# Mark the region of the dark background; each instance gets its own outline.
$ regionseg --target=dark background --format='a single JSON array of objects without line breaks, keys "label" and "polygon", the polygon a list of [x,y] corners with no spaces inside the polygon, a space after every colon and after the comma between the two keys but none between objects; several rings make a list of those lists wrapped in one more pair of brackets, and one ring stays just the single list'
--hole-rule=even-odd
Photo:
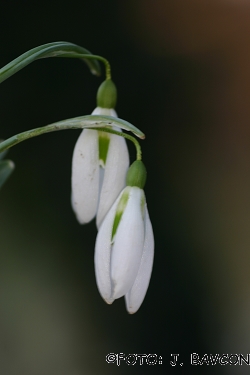
[{"label": "dark background", "polygon": [[[155,264],[149,289],[141,309],[133,316],[127,315],[123,298],[109,306],[104,303],[96,288],[93,265],[93,257],[96,233],[95,222],[81,227],[77,222],[70,206],[71,157],[79,131],[75,130],[47,134],[18,145],[9,151],[8,157],[15,162],[16,170],[1,191],[0,306],[0,375],[27,375],[136,374],[247,373],[249,366],[216,365],[190,366],[190,353],[206,354],[250,353],[250,129],[250,4],[242,0],[191,0],[63,1],[40,2],[1,0],[0,27],[0,66],[4,65],[27,50],[48,42],[64,40],[78,44],[108,59],[111,63],[113,79],[118,89],[117,111],[120,117],[132,123],[146,133],[146,140],[142,142],[143,156],[148,172],[148,178],[145,190],[155,237]],[[5,139],[17,133],[64,119],[91,113],[96,106],[95,94],[103,78],[92,77],[84,63],[74,59],[44,59],[35,62],[1,84],[0,96],[0,136]],[[105,358],[108,353],[155,353],[162,358],[162,364],[136,366],[107,364]],[[170,367],[171,353],[178,353],[182,366]],[[134,148],[130,147],[132,161],[135,157]]]}]

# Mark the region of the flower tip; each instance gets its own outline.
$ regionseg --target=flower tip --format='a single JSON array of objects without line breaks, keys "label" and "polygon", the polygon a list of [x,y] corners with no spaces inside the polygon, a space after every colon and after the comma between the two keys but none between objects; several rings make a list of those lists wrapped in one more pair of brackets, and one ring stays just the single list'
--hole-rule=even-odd
[{"label": "flower tip", "polygon": [[127,311],[129,315],[132,315],[136,313],[139,309],[140,308],[144,298],[139,301],[131,300],[131,291],[125,295],[125,306]]},{"label": "flower tip", "polygon": [[139,310],[133,311],[127,310],[127,311],[129,315],[133,315]]},{"label": "flower tip", "polygon": [[132,306],[132,304],[129,304],[128,296],[125,296],[125,303],[126,309],[129,315],[132,315],[136,313],[139,309],[142,303],[142,302],[139,304]]},{"label": "flower tip", "polygon": [[114,299],[112,298],[107,298],[109,299],[104,299],[105,302],[109,305],[111,305],[114,301]]}]

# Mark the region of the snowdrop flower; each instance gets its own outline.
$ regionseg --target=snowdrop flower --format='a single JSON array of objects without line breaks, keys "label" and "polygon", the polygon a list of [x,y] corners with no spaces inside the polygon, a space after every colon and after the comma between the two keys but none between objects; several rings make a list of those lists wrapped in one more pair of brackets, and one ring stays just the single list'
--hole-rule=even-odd
[{"label": "snowdrop flower", "polygon": [[[103,219],[110,208],[125,185],[126,181],[126,175],[129,165],[129,158],[128,151],[125,139],[119,136],[94,130],[84,129],[80,135],[74,149],[72,164],[72,206],[79,222],[82,224],[88,223],[96,216],[97,227],[99,227]],[[98,107],[91,113],[94,115],[105,115],[118,117],[114,109],[116,101],[116,88],[114,84],[111,80],[106,80],[99,88],[97,96],[97,103]]]},{"label": "snowdrop flower", "polygon": [[142,162],[137,160],[130,166],[127,176],[127,185],[120,194],[111,208],[100,226],[96,241],[95,252],[95,271],[97,284],[100,294],[109,305],[116,299],[125,296],[126,307],[128,312],[132,314],[138,310],[144,299],[150,280],[153,262],[154,252],[154,239],[152,227],[147,208],[145,196],[143,189],[146,178],[146,169]]}]

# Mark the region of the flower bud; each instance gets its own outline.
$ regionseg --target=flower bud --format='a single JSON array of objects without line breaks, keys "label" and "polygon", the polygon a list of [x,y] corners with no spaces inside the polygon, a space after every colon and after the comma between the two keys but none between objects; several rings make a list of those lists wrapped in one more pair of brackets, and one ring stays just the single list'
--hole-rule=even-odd
[{"label": "flower bud", "polygon": [[140,160],[135,160],[137,161],[133,162],[129,169],[127,173],[126,181],[126,185],[129,186],[135,186],[140,188],[143,189],[146,182],[146,178],[147,174],[146,169],[144,163]]},{"label": "flower bud", "polygon": [[97,285],[100,293],[104,300],[109,304],[113,303],[116,298],[125,297],[127,311],[131,314],[135,313],[141,305],[147,292],[152,270],[154,254],[154,237],[151,223],[148,212],[145,195],[143,190],[135,186],[127,186],[122,191],[104,218],[98,232],[95,249],[95,270]]},{"label": "flower bud", "polygon": [[98,107],[110,109],[111,108],[115,108],[117,99],[117,90],[115,85],[111,79],[108,79],[103,82],[100,86],[97,93],[97,105]]}]

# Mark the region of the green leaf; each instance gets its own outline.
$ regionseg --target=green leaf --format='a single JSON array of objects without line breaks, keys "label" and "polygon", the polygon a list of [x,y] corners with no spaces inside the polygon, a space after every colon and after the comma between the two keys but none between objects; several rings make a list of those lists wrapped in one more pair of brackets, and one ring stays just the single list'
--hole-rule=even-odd
[{"label": "green leaf", "polygon": [[[113,126],[133,132],[138,138],[144,139],[145,135],[137,128],[133,125],[126,121],[121,119],[108,116],[104,116],[91,115],[87,116],[83,116],[65,120],[58,122],[42,127],[33,129],[20,133],[9,138],[0,143],[0,153],[17,144],[28,139],[47,133],[55,131],[71,129],[81,129],[88,128],[88,129],[109,128],[109,132],[112,133],[113,130],[109,127]],[[114,132],[114,134],[118,132]]]},{"label": "green leaf", "polygon": [[8,178],[14,169],[14,163],[10,160],[2,160],[4,161],[0,161],[0,189],[2,186]]},{"label": "green leaf", "polygon": [[130,123],[124,120],[119,118],[115,118],[111,116],[95,115],[86,115],[88,116],[83,116],[65,120],[58,122],[48,126],[56,125],[59,131],[63,126],[67,127],[80,128],[100,128],[114,126],[131,132],[141,139],[144,139],[145,137],[144,133],[139,129]]},{"label": "green leaf", "polygon": [[[115,118],[111,116],[110,116],[88,115],[90,116],[82,116],[82,120],[83,120],[85,124],[89,123],[88,128],[95,127],[103,127],[105,122],[106,122],[106,126],[115,126],[121,129],[125,130],[130,131],[140,139],[144,139],[145,138],[145,134],[139,129],[130,123],[124,120],[119,118]],[[93,120],[95,122],[101,122],[98,124],[92,124]]]},{"label": "green leaf", "polygon": [[89,67],[91,72],[96,75],[100,75],[101,72],[99,63],[93,54],[86,49],[72,43],[66,42],[53,42],[36,47],[26,52],[6,65],[0,69],[0,83],[2,82],[23,68],[34,61],[38,59],[52,57],[58,57],[79,58],[83,60]]}]

